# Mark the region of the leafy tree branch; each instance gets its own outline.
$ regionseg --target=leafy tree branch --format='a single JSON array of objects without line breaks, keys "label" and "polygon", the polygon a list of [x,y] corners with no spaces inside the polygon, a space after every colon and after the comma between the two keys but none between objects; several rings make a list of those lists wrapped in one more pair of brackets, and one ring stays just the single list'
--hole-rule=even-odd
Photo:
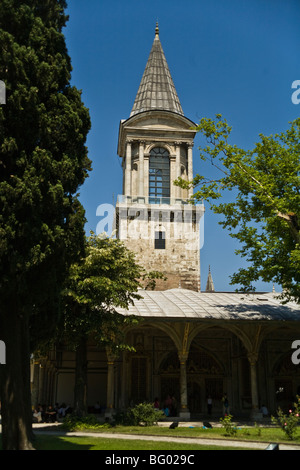
[{"label": "leafy tree branch", "polygon": [[241,269],[231,277],[231,281],[242,285],[244,289],[253,289],[252,283],[260,278],[267,282],[271,281],[279,283],[284,289],[283,298],[300,301],[300,290],[299,286],[300,276],[299,250],[300,242],[300,118],[293,121],[286,132],[267,137],[262,134],[252,150],[245,150],[229,143],[232,129],[219,113],[215,120],[203,118],[195,129],[206,139],[206,145],[200,148],[200,159],[214,167],[216,173],[210,178],[199,174],[191,181],[187,182],[179,178],[175,183],[183,187],[193,187],[195,191],[193,197],[193,201],[207,201],[214,212],[223,215],[222,226],[230,231],[230,235],[241,243],[241,248],[236,252],[247,259],[250,268]]}]

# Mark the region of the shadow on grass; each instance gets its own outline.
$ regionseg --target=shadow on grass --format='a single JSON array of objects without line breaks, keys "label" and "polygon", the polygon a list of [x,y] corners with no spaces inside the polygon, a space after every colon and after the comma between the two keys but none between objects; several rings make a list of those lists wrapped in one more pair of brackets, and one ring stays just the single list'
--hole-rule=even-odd
[{"label": "shadow on grass", "polygon": [[204,445],[177,443],[167,442],[151,441],[103,438],[90,437],[86,436],[79,437],[63,436],[43,436],[39,435],[35,443],[35,448],[38,450],[81,450],[120,451],[149,451],[170,450],[174,451],[221,450],[246,450],[246,447],[232,447],[229,445],[224,447],[211,445]]},{"label": "shadow on grass", "polygon": [[[34,449],[39,450],[94,450],[95,446],[95,443],[92,443],[85,439],[82,439],[79,437],[73,440],[71,438],[62,436],[56,436],[37,434],[32,443]],[[0,433],[0,451],[2,451],[2,437]]]},{"label": "shadow on grass", "polygon": [[168,442],[152,441],[117,439],[113,439],[97,437],[81,436],[62,436],[45,434],[44,436],[42,433],[37,435],[33,443],[34,448],[39,451],[48,450],[79,450],[122,451],[156,451],[163,450],[182,451],[217,450],[254,450],[246,447],[231,447],[230,445],[222,447],[218,446],[210,445],[185,444]]},{"label": "shadow on grass", "polygon": [[46,435],[38,434],[35,439],[33,443],[35,449],[38,450],[92,450],[95,446],[93,443],[89,442],[86,438],[82,438],[78,437],[75,439],[70,438],[70,437]]}]

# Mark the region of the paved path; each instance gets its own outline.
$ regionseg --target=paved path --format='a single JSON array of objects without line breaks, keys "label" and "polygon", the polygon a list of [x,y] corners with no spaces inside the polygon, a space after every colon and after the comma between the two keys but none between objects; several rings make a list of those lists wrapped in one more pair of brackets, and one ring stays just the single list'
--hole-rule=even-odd
[{"label": "paved path", "polygon": [[[93,437],[113,439],[115,438],[119,439],[136,440],[140,439],[142,440],[153,441],[157,440],[161,442],[186,443],[190,444],[205,445],[227,446],[236,447],[243,447],[250,449],[265,450],[269,443],[254,442],[252,441],[241,441],[226,439],[208,439],[192,437],[194,438],[166,436],[140,435],[117,433],[105,433],[87,432],[89,433],[81,432],[64,432],[59,430],[59,426],[56,424],[51,425],[47,424],[41,424],[39,425],[33,424],[36,433],[56,435],[73,436],[91,436]],[[300,445],[294,444],[279,444],[279,450],[300,450]],[[187,426],[202,427],[202,423],[182,423],[183,426]]]}]

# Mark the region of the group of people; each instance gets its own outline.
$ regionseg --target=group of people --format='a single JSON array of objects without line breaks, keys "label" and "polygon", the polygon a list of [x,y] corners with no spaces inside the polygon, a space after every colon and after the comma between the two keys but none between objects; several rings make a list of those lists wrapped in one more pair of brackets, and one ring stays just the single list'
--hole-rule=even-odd
[{"label": "group of people", "polygon": [[57,422],[60,418],[64,418],[68,413],[72,412],[71,406],[64,403],[63,402],[60,406],[57,402],[54,407],[51,405],[47,405],[49,406],[39,404],[33,411],[33,423],[53,423]]},{"label": "group of people", "polygon": [[156,409],[160,409],[163,411],[166,417],[173,417],[177,416],[177,402],[176,398],[172,395],[167,395],[167,397],[163,404],[162,408],[160,407],[160,403],[158,397],[155,398],[154,403],[154,408]]},{"label": "group of people", "polygon": [[[160,403],[158,397],[155,398],[153,405],[155,409],[161,409],[167,417],[173,417],[177,416],[177,402],[174,396],[168,395],[164,402],[161,408]],[[226,393],[222,396],[223,414],[225,416],[230,414],[229,400]],[[213,400],[210,394],[207,398],[207,412],[209,416],[212,414]]]},{"label": "group of people", "polygon": [[[223,412],[223,416],[229,415],[230,413],[229,401],[226,393],[224,393],[224,394],[221,401],[222,401]],[[207,400],[207,413],[210,417],[212,413],[213,404],[213,400],[211,395],[208,395]]]}]

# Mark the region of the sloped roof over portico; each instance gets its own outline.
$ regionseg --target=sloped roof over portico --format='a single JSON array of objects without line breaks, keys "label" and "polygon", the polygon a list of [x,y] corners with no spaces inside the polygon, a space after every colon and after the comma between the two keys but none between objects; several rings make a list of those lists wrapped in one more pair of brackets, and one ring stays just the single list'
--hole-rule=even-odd
[{"label": "sloped roof over portico", "polygon": [[244,294],[240,293],[196,292],[189,290],[179,288],[163,291],[156,291],[140,290],[141,299],[135,300],[134,305],[130,306],[128,310],[124,309],[118,310],[122,315],[134,315],[148,320],[153,319],[172,320],[170,319],[201,320],[230,320],[283,321],[300,321],[300,307],[295,303],[290,302],[284,306],[278,298],[278,294],[268,293],[258,293]]}]

